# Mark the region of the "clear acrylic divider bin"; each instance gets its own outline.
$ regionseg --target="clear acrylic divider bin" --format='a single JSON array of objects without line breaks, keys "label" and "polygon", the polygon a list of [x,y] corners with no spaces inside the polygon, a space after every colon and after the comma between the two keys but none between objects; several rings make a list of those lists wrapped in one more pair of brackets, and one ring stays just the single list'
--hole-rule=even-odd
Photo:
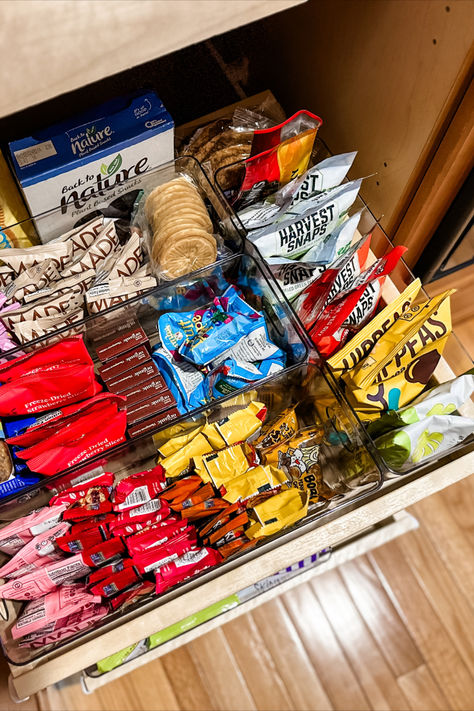
[{"label": "clear acrylic divider bin", "polygon": [[[82,200],[67,206],[72,215],[67,227],[58,229],[55,225],[62,224],[59,219],[65,208],[59,207],[10,226],[0,226],[2,245],[5,249],[49,244],[67,231],[79,228],[96,217],[103,216],[107,223],[113,219],[121,248],[128,243],[133,232],[139,232],[143,264],[150,262],[150,250],[146,220],[139,202],[156,187],[180,176],[188,177],[197,189],[204,202],[218,241],[217,263],[243,251],[243,241],[232,215],[232,210],[211,183],[197,160],[191,156],[186,156],[164,165],[150,170],[135,178],[115,184],[110,177],[110,187],[90,186],[91,193],[87,200]],[[0,289],[4,290],[11,282],[12,274],[1,260],[3,249],[0,249]],[[167,279],[153,268],[152,273],[158,284],[180,288],[183,277]],[[21,345],[24,350],[38,343],[38,338],[33,338]],[[49,229],[41,228],[42,240],[37,233],[36,222],[47,224]],[[105,270],[97,281],[103,283],[108,280]],[[90,204],[98,205],[97,209],[85,211]],[[84,319],[77,319],[74,324],[79,325]],[[87,314],[86,301],[83,312]],[[175,214],[179,218],[179,208]]]},{"label": "clear acrylic divider bin", "polygon": [[[211,305],[214,296],[221,296],[230,285],[236,286],[242,293],[248,304],[264,314],[270,340],[283,351],[286,357],[286,368],[305,362],[309,354],[309,346],[303,330],[288,304],[281,299],[271,280],[259,264],[250,255],[235,255],[174,282],[157,287],[145,296],[139,296],[111,308],[107,311],[87,318],[77,326],[64,326],[56,331],[53,338],[49,335],[38,338],[35,344],[38,347],[75,333],[82,334],[90,355],[94,363],[97,376],[100,363],[97,357],[95,344],[101,341],[104,333],[111,333],[130,317],[138,322],[148,338],[151,349],[159,343],[158,318],[168,312],[189,312]],[[210,398],[208,403],[180,415],[176,414],[174,406],[170,408],[169,415],[163,423],[150,432],[166,427],[172,422],[178,422],[193,414],[203,411],[210,405]],[[237,391],[222,395],[222,400],[231,398],[237,393],[252,389],[254,384],[250,384]],[[262,379],[272,382],[274,374]],[[87,460],[93,462],[100,459],[100,455]],[[27,487],[22,490],[25,494],[29,491]],[[57,474],[48,478],[53,481]]]},{"label": "clear acrylic divider bin", "polygon": [[[425,390],[448,381],[457,376],[461,375],[473,367],[473,361],[453,331],[446,343],[442,356],[432,377],[426,386]],[[349,216],[362,211],[358,228],[353,240],[353,244],[363,236],[371,234],[371,243],[370,262],[382,257],[392,249],[393,245],[378,221],[360,195],[348,211]],[[387,463],[380,452],[376,448],[375,455],[387,479],[403,475],[425,473],[453,457],[459,457],[474,449],[474,435],[437,456],[431,457],[416,465],[412,465],[401,470],[396,470]],[[400,260],[385,283],[380,301],[379,310],[395,299],[416,278],[404,260]],[[271,279],[271,270],[259,251],[250,240],[237,214],[234,211],[233,220],[244,241],[245,251],[261,263]],[[332,154],[322,140],[316,137],[309,168]],[[332,381],[334,386],[344,391],[344,383],[336,377],[332,370],[317,353],[314,344],[310,344],[316,361]],[[474,404],[470,399],[460,411],[467,417],[474,417]],[[414,303],[422,303],[430,297],[422,287]],[[226,192],[219,183],[220,168],[215,177],[215,185],[226,199]],[[278,284],[276,284],[282,299],[286,299]],[[361,421],[361,426],[366,430],[365,426]],[[368,438],[373,441],[367,431]]]},{"label": "clear acrylic divider bin", "polygon": [[[21,665],[54,655],[57,651],[71,648],[81,640],[99,635],[103,631],[138,616],[144,611],[163,604],[193,587],[198,586],[321,525],[328,515],[338,515],[347,505],[355,506],[375,492],[382,484],[381,473],[374,460],[363,430],[338,393],[316,365],[306,363],[293,366],[269,380],[258,384],[246,396],[247,403],[255,399],[268,407],[267,422],[286,408],[295,406],[300,426],[320,425],[323,430],[323,440],[320,451],[320,462],[323,479],[331,491],[331,499],[311,505],[307,516],[295,525],[263,540],[256,548],[231,557],[216,567],[179,585],[158,597],[153,596],[145,598],[125,610],[119,610],[103,618],[96,626],[71,638],[38,650],[19,647],[18,642],[12,639],[11,629],[24,603],[15,601],[0,601],[2,608],[2,619],[0,623],[0,638],[5,656],[12,664]],[[114,473],[116,480],[154,466],[158,446],[169,438],[165,432],[149,435],[107,453],[93,465]],[[53,493],[66,489],[74,477],[91,469],[90,463],[80,469],[41,483],[26,493],[6,502],[0,502],[0,527],[48,503]],[[240,406],[228,401],[218,401],[211,407],[183,423],[184,427],[193,428],[199,423],[218,421]]]}]

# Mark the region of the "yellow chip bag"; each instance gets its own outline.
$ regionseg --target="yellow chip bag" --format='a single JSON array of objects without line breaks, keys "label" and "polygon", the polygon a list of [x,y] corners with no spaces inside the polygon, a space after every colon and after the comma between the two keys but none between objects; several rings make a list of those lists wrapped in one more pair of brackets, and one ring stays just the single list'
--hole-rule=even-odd
[{"label": "yellow chip bag", "polygon": [[417,278],[400,294],[398,298],[389,304],[363,328],[343,347],[336,352],[327,362],[337,377],[341,376],[345,372],[352,369],[368,354],[375,344],[383,335],[408,308],[416,297],[421,287],[421,281]]},{"label": "yellow chip bag", "polygon": [[199,474],[204,481],[211,481],[217,489],[230,480],[243,474],[249,469],[249,464],[242,445],[235,445],[220,451],[203,455],[199,464]]},{"label": "yellow chip bag", "polygon": [[398,409],[412,400],[423,390],[437,365],[451,331],[450,295],[456,290],[449,290],[419,305],[411,306],[385,333],[376,343],[368,355],[351,371],[344,375],[343,379],[347,386],[346,393],[349,401],[364,422],[376,419],[383,411]]},{"label": "yellow chip bag", "polygon": [[186,445],[198,434],[204,429],[202,425],[177,436],[169,438],[169,440],[158,447],[158,451],[163,457],[167,457],[180,449]]},{"label": "yellow chip bag", "polygon": [[247,440],[253,435],[260,430],[262,423],[265,418],[267,409],[264,404],[257,402],[253,402],[245,408],[234,412],[214,424],[216,431],[222,438],[227,446]]},{"label": "yellow chip bag", "polygon": [[193,457],[211,452],[212,448],[207,439],[200,433],[199,433],[186,445],[163,459],[160,463],[165,469],[167,477],[176,477],[182,474],[187,473],[191,470]]},{"label": "yellow chip bag", "polygon": [[274,467],[260,465],[251,469],[240,475],[229,480],[225,485],[225,491],[222,495],[224,499],[233,504],[239,500],[244,501],[252,497],[281,486],[286,483],[288,478],[286,474]]},{"label": "yellow chip bag", "polygon": [[267,449],[291,437],[298,430],[298,422],[294,407],[285,410],[277,417],[263,427],[260,436],[256,439],[254,443],[257,448],[262,450]]},{"label": "yellow chip bag", "polygon": [[273,535],[282,529],[295,523],[305,517],[308,510],[309,498],[307,493],[303,494],[295,489],[288,489],[277,494],[256,505],[253,510],[258,520],[244,531],[249,539],[260,537]]}]

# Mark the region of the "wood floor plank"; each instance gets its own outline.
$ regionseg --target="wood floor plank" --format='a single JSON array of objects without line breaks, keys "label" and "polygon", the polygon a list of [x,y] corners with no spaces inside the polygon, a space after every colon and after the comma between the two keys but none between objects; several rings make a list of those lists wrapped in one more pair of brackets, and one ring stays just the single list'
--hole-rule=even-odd
[{"label": "wood floor plank", "polygon": [[474,610],[449,573],[444,564],[439,558],[430,540],[422,527],[420,529],[401,537],[399,541],[400,548],[403,552],[418,582],[447,631],[470,673],[474,676],[474,640],[472,634],[474,627]]},{"label": "wood floor plank", "polygon": [[162,663],[178,703],[179,708],[185,711],[209,711],[217,708],[214,704],[197,669],[187,646],[183,646],[166,655],[161,658]]},{"label": "wood floor plank", "polygon": [[474,549],[474,519],[473,515],[474,507],[474,476],[470,476],[459,482],[455,485],[451,486],[444,490],[443,500],[446,504],[454,517],[458,525],[462,530],[465,536],[469,539],[471,547]]},{"label": "wood floor plank", "polygon": [[461,711],[472,711],[472,699],[474,699],[474,682],[467,668],[452,642],[450,637],[411,570],[398,541],[393,541],[369,553],[369,558],[373,563],[387,591],[402,617],[437,682],[443,690],[451,708]]},{"label": "wood floor plank", "polygon": [[472,563],[472,547],[465,535],[461,526],[447,504],[444,498],[444,491],[419,502],[410,509],[420,521],[432,542],[437,552],[466,598],[472,602],[472,592],[474,588],[474,567]]},{"label": "wood floor plank", "polygon": [[326,617],[309,584],[303,584],[282,596],[284,604],[297,631],[315,670],[334,708],[338,711],[365,711],[371,707],[353,672],[338,642]]},{"label": "wood floor plank", "polygon": [[223,628],[224,633],[245,679],[247,685],[259,711],[290,711],[294,708],[287,690],[269,653],[254,621],[250,613],[226,624]]},{"label": "wood floor plank", "polygon": [[361,686],[373,709],[377,711],[398,711],[409,707],[392,671],[353,602],[339,572],[334,569],[311,581],[311,585],[335,633],[340,645],[343,649]]},{"label": "wood floor plank", "polygon": [[377,575],[366,556],[361,556],[344,564],[339,569],[340,573],[358,610],[379,646],[396,678],[417,668],[423,663],[423,659],[407,630],[397,611],[385,591]]},{"label": "wood floor plank", "polygon": [[331,711],[333,707],[321,684],[295,628],[281,600],[277,598],[255,609],[252,613],[253,618],[282,678],[295,709],[299,711]]},{"label": "wood floor plank", "polygon": [[253,711],[257,708],[240,669],[224,634],[221,627],[192,641],[188,646],[194,661],[199,670],[209,694],[220,711]]},{"label": "wood floor plank", "polygon": [[426,665],[422,665],[416,669],[409,672],[398,679],[399,684],[411,706],[412,711],[447,711],[450,707],[443,693]]},{"label": "wood floor plank", "polygon": [[25,711],[37,711],[39,708],[36,697],[31,697],[29,700],[22,703],[21,707],[12,701],[9,693],[8,684],[9,668],[6,660],[0,650],[0,709],[3,711],[17,711],[21,708]]}]

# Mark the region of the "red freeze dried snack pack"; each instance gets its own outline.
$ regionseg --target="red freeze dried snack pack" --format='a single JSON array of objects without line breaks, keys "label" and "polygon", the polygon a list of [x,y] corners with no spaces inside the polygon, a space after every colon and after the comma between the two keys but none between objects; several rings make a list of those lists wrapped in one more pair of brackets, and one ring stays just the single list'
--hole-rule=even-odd
[{"label": "red freeze dried snack pack", "polygon": [[56,369],[63,366],[84,365],[93,365],[92,360],[83,341],[82,336],[73,336],[75,337],[65,338],[59,342],[24,355],[19,357],[0,366],[0,382],[4,383],[26,375],[33,375],[38,373]]}]

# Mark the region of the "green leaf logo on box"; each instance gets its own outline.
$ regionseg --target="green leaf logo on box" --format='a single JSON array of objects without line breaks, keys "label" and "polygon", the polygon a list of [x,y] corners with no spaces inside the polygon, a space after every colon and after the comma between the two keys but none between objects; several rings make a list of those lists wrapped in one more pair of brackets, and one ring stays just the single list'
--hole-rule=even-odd
[{"label": "green leaf logo on box", "polygon": [[108,167],[104,162],[101,166],[101,173],[104,175],[111,175],[118,171],[122,164],[122,157],[120,153],[111,161]]}]

